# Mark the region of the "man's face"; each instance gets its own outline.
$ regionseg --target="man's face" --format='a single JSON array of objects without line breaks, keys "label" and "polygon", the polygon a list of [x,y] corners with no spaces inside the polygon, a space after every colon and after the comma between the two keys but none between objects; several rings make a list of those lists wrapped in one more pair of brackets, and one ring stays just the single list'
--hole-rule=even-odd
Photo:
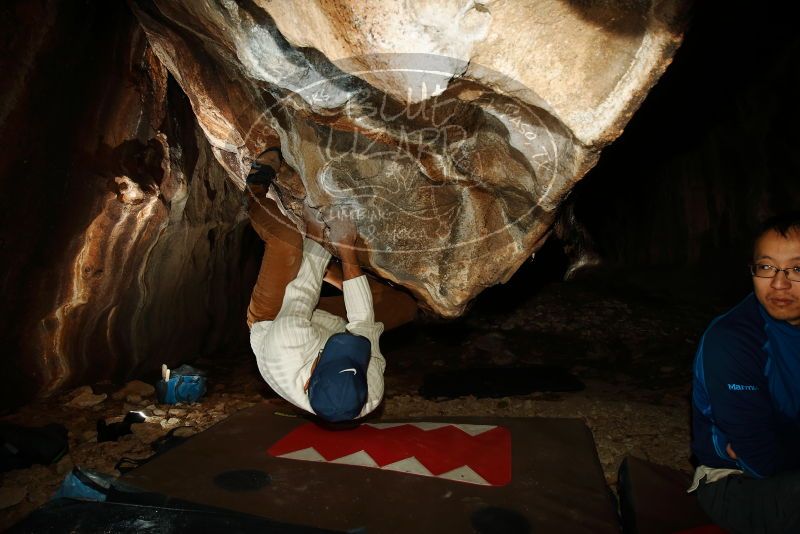
[{"label": "man's face", "polygon": [[[794,282],[787,280],[785,272],[779,272],[774,279],[753,277],[754,291],[758,300],[772,317],[779,320],[784,320],[795,326],[800,326],[800,282]],[[800,266],[800,232],[792,231],[785,238],[775,231],[769,231],[759,238],[755,245],[754,256],[754,263],[769,264],[781,269]]]}]

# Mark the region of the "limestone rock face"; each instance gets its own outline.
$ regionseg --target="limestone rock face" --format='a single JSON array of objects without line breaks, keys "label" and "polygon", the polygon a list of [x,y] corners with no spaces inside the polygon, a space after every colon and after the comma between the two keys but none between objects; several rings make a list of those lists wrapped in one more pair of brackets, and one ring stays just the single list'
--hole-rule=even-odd
[{"label": "limestone rock face", "polygon": [[288,166],[281,173],[274,193],[301,229],[303,204],[317,209],[329,227],[345,216],[358,225],[362,258],[375,272],[408,288],[429,308],[442,316],[456,316],[484,288],[507,280],[547,237],[557,209],[574,184],[594,165],[603,146],[615,139],[670,61],[683,33],[687,0],[644,0],[613,2],[592,0],[255,0],[246,3],[223,0],[131,0],[131,6],[157,58],[181,86],[218,161],[240,188],[251,162],[265,147],[279,144]]},{"label": "limestone rock face", "polygon": [[3,79],[0,83],[0,218],[0,280],[4,301],[0,333],[0,400],[3,407],[24,401],[25,397],[107,379],[122,380],[133,373],[159,369],[161,363],[176,364],[246,341],[247,329],[243,323],[248,287],[245,249],[252,249],[254,241],[245,242],[247,222],[241,208],[241,196],[213,155],[184,95],[152,51],[138,22],[124,3],[19,2],[4,2],[0,19]]}]

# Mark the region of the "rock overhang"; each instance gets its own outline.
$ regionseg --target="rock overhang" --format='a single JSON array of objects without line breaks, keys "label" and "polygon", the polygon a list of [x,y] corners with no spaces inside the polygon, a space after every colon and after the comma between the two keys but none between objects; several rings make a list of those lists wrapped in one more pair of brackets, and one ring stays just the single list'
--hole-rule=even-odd
[{"label": "rock overhang", "polygon": [[575,0],[394,2],[257,0],[253,2],[206,1],[162,2],[131,2],[156,54],[182,86],[217,157],[240,189],[252,159],[267,146],[279,144],[290,169],[280,174],[274,194],[300,229],[304,204],[319,209],[328,225],[345,216],[355,220],[359,230],[362,260],[376,273],[408,288],[428,308],[442,316],[456,316],[484,288],[507,280],[547,237],[558,207],[573,186],[596,162],[601,148],[616,137],[669,62],[681,39],[686,20],[687,1],[581,2]]}]

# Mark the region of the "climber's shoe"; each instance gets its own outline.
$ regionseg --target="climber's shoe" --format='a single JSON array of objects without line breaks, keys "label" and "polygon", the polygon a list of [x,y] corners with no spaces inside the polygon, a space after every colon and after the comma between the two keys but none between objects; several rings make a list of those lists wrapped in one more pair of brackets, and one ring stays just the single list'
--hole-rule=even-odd
[{"label": "climber's shoe", "polygon": [[246,189],[244,197],[245,206],[248,207],[250,194],[256,197],[263,197],[267,192],[276,175],[276,170],[272,165],[257,162],[266,154],[272,151],[276,152],[280,155],[280,147],[271,147],[263,151],[251,165],[251,169],[246,179]]}]

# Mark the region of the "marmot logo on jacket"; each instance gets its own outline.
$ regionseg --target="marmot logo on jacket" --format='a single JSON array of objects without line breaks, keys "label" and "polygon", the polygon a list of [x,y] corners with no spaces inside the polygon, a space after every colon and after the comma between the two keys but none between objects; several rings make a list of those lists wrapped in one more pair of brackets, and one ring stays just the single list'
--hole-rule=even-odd
[{"label": "marmot logo on jacket", "polygon": [[733,384],[729,383],[727,386],[729,390],[734,391],[757,391],[759,390],[758,386],[754,385],[747,385]]}]

